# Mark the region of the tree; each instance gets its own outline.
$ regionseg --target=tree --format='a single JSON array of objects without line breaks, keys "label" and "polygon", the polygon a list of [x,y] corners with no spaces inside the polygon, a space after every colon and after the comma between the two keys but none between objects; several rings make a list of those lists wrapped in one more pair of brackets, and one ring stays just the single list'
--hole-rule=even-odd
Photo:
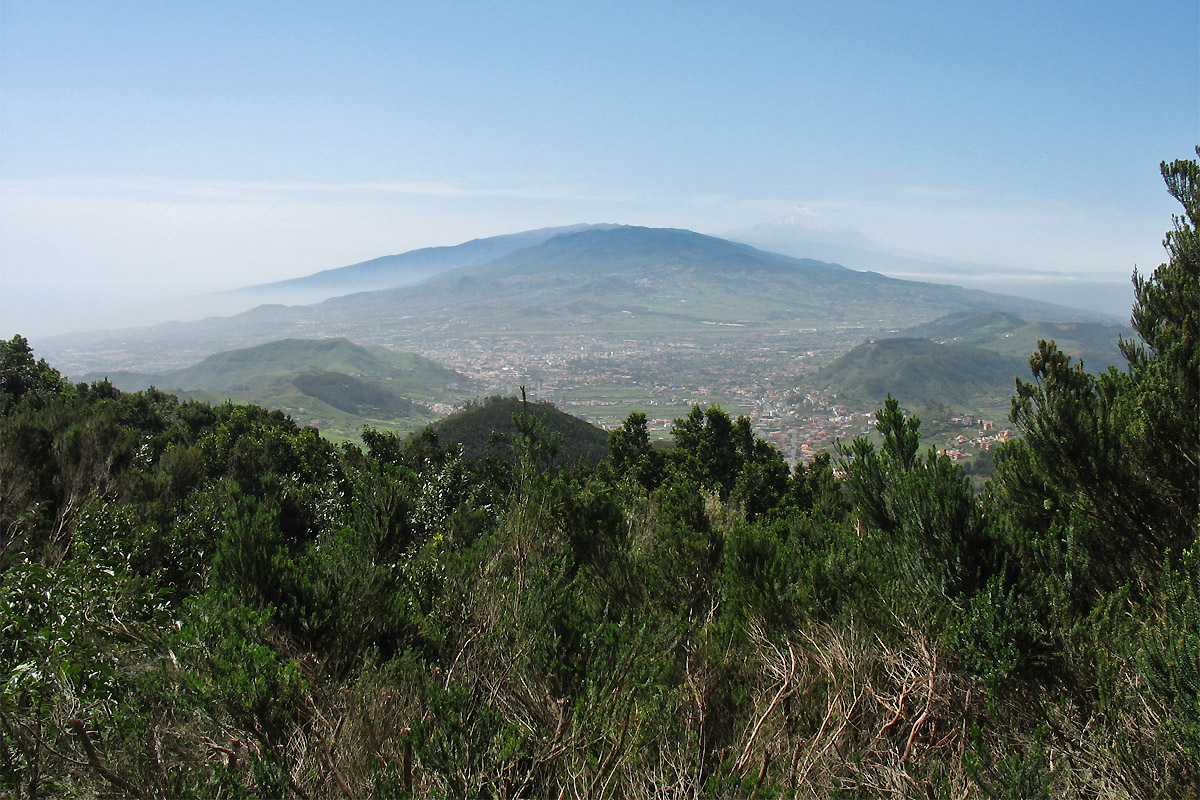
[{"label": "tree", "polygon": [[713,405],[704,410],[698,405],[694,405],[686,417],[675,420],[672,426],[672,436],[675,442],[675,460],[683,467],[685,474],[705,487],[718,490],[723,497],[727,497],[734,484],[740,465],[738,450],[734,434],[734,424],[727,413],[719,406]]},{"label": "tree", "polygon": [[610,432],[608,439],[608,446],[613,467],[618,473],[631,475],[648,490],[653,490],[662,480],[662,457],[652,449],[648,432],[646,415],[642,412],[634,411],[626,418],[621,427]]},{"label": "tree", "polygon": [[1164,245],[1170,258],[1147,279],[1134,272],[1135,304],[1130,321],[1143,342],[1122,341],[1122,350],[1128,359],[1133,391],[1122,397],[1122,411],[1128,425],[1125,431],[1132,463],[1155,507],[1161,509],[1160,522],[1172,529],[1169,543],[1179,545],[1196,534],[1200,501],[1200,230],[1200,165],[1197,161],[1177,160],[1160,166],[1170,194],[1183,205],[1184,214],[1174,218],[1174,229],[1166,234]]},{"label": "tree", "polygon": [[912,415],[905,417],[899,406],[899,402],[889,393],[882,408],[876,412],[877,429],[884,438],[884,451],[888,459],[904,470],[912,470],[916,464],[920,438],[919,430],[920,419]]},{"label": "tree", "polygon": [[1065,569],[1075,575],[1076,592],[1102,591],[1158,573],[1167,552],[1176,555],[1196,541],[1200,500],[1200,293],[1200,169],[1195,161],[1176,161],[1161,167],[1169,191],[1185,208],[1164,241],[1170,258],[1147,279],[1134,273],[1135,301],[1131,321],[1141,340],[1121,343],[1129,365],[1125,373],[1112,369],[1093,377],[1050,342],[1042,341],[1030,361],[1034,382],[1018,381],[1010,416],[1022,434],[1022,441],[998,454],[998,480],[1013,527],[1036,532],[1044,543],[1053,544],[1043,535],[1053,530],[1058,548],[1075,554]]},{"label": "tree", "polygon": [[0,414],[5,414],[27,396],[44,397],[61,391],[67,386],[60,373],[42,359],[35,361],[27,339],[15,334],[12,339],[7,341],[0,340]]},{"label": "tree", "polygon": [[876,427],[884,440],[879,451],[864,437],[858,437],[842,453],[849,489],[860,520],[870,528],[887,533],[899,561],[909,562],[913,578],[953,597],[970,593],[989,578],[994,568],[993,546],[983,527],[976,500],[966,475],[947,457],[930,450],[924,457],[918,456],[920,419],[904,415],[897,400],[889,396],[876,414]]}]

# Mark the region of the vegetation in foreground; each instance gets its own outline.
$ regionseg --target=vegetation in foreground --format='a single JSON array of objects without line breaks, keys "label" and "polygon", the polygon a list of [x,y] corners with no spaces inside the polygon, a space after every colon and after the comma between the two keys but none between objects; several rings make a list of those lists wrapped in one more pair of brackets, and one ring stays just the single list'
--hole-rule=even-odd
[{"label": "vegetation in foreground", "polygon": [[877,416],[880,446],[862,439],[791,472],[779,453],[717,407],[697,408],[674,424],[674,449],[653,449],[640,413],[610,435],[608,460],[579,467],[560,463],[561,444],[526,407],[515,412],[514,464],[370,430],[364,448],[336,446],[281,414],[252,406],[203,406],[152,390],[123,394],[106,382],[71,385],[16,337],[0,350],[0,785],[13,797],[128,795],[137,797],[682,796],[1200,797],[1200,479],[1200,168],[1192,160],[1164,165],[1165,180],[1186,211],[1166,238],[1171,261],[1137,284],[1133,322],[1140,339],[1125,344],[1126,370],[1091,375],[1047,342],[1031,358],[1033,381],[1018,384],[1011,415],[1023,438],[1000,449],[996,475],[980,495],[945,457],[921,451],[919,422],[889,398]]}]

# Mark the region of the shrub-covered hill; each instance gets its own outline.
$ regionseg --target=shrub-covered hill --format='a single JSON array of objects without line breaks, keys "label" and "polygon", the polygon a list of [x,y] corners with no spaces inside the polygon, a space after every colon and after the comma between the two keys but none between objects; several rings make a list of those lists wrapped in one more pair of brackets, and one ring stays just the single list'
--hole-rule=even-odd
[{"label": "shrub-covered hill", "polygon": [[856,402],[879,404],[890,394],[914,404],[976,405],[982,403],[993,404],[1011,394],[1016,377],[1028,371],[1024,360],[998,354],[990,350],[959,345],[945,345],[918,338],[878,339],[859,345],[820,370],[810,381],[814,388],[824,389]]},{"label": "shrub-covered hill", "polygon": [[476,458],[491,454],[513,463],[516,459],[513,444],[518,435],[516,418],[524,413],[538,421],[550,436],[555,437],[561,448],[558,458],[564,463],[597,462],[608,455],[607,432],[583,420],[561,411],[549,402],[524,402],[515,397],[492,396],[432,424],[426,430],[436,434],[439,445],[461,444],[467,457]]}]

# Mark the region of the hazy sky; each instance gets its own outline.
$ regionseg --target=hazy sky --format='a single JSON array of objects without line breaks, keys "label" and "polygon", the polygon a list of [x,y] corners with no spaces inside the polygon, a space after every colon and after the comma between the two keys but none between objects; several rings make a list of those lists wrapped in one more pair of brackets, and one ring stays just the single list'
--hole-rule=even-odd
[{"label": "hazy sky", "polygon": [[[0,334],[67,327],[53,312],[86,316],[135,291],[230,287],[290,277],[420,247],[545,226],[588,221],[677,226],[716,234],[770,220],[800,207],[815,224],[854,229],[890,246],[962,260],[1123,278],[1162,262],[1161,238],[1176,208],[1157,175],[1160,160],[1191,157],[1200,136],[1200,10],[1195,0],[1052,2],[489,3],[43,2],[0,0]],[[59,291],[57,303],[39,299],[47,288]]]}]

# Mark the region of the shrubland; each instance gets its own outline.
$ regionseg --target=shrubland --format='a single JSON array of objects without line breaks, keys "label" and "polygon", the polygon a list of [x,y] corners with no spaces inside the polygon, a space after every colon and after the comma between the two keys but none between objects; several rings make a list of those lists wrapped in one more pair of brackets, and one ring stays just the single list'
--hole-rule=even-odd
[{"label": "shrubland", "polygon": [[1032,380],[1017,385],[1011,416],[1022,436],[996,453],[996,474],[980,494],[948,458],[920,447],[920,422],[889,398],[876,416],[881,445],[862,438],[791,470],[780,453],[718,407],[696,408],[673,425],[673,449],[651,448],[644,415],[633,413],[609,437],[609,456],[598,463],[565,460],[563,443],[526,404],[514,405],[513,459],[465,457],[459,448],[367,430],[363,447],[334,445],[280,413],[249,406],[188,403],[154,390],[123,394],[105,382],[70,384],[16,337],[0,346],[0,784],[10,796],[399,797],[413,795],[515,797],[684,796],[1183,797],[1200,795],[1200,517],[1200,200],[1197,162],[1164,164],[1168,188],[1185,209],[1166,239],[1170,261],[1137,284],[1126,369],[1090,374],[1045,341],[1031,358]]}]

